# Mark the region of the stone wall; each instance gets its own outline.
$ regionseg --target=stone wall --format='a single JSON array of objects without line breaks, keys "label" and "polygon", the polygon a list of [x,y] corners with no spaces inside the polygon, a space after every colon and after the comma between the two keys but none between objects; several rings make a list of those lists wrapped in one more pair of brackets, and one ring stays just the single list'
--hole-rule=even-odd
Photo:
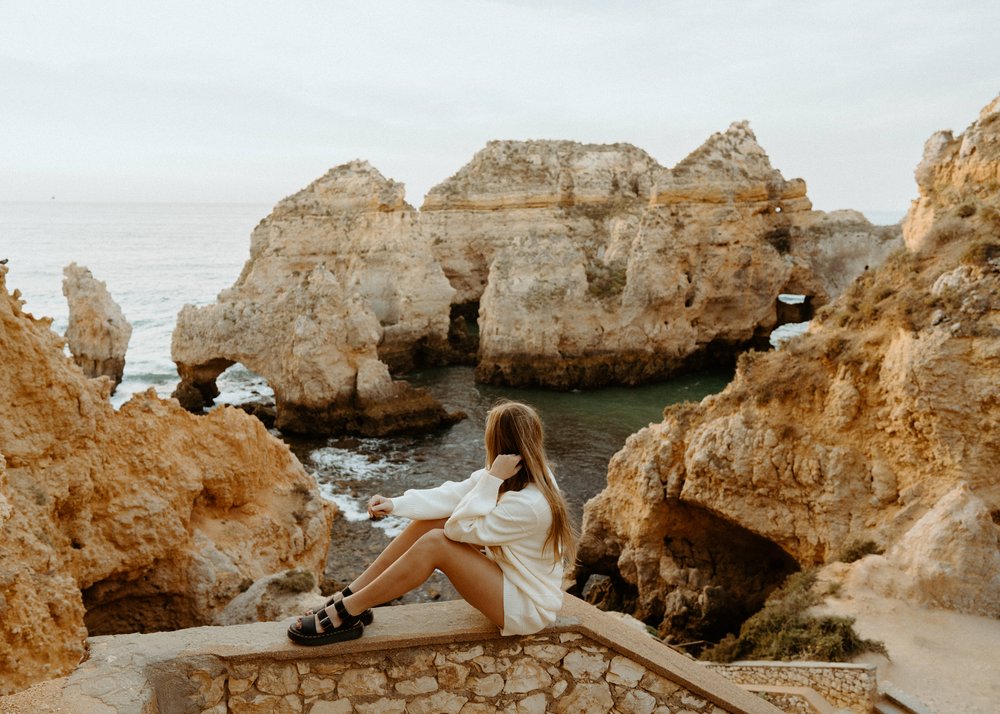
[{"label": "stone wall", "polygon": [[379,608],[361,640],[308,649],[290,643],[285,636],[286,623],[267,623],[219,628],[200,628],[152,634],[91,638],[89,659],[72,674],[0,700],[0,710],[13,714],[54,711],[162,714],[240,714],[264,712],[283,714],[336,714],[377,712],[456,713],[610,712],[654,714],[775,714],[779,711],[763,699],[609,615],[569,596],[555,624],[533,637],[499,637],[496,627],[462,601]]},{"label": "stone wall", "polygon": [[[742,686],[749,685],[755,690],[792,698],[781,689],[798,688],[812,689],[828,702],[836,707],[865,714],[872,711],[878,696],[876,666],[872,664],[837,664],[821,662],[750,662],[745,661],[728,664],[714,664],[709,667]],[[814,712],[814,707],[801,708],[803,700],[799,697],[795,697],[799,703],[792,708],[779,703],[778,707],[786,711]]]},{"label": "stone wall", "polygon": [[200,686],[192,698],[199,711],[214,714],[262,714],[281,711],[315,714],[341,714],[349,712],[394,712],[467,714],[497,712],[540,714],[547,712],[607,712],[613,709],[624,713],[663,714],[680,711],[715,713],[732,710],[717,706],[640,663],[575,632],[561,632],[528,637],[425,647],[413,647],[339,657],[280,662],[265,659],[205,666],[197,665],[186,674]]}]

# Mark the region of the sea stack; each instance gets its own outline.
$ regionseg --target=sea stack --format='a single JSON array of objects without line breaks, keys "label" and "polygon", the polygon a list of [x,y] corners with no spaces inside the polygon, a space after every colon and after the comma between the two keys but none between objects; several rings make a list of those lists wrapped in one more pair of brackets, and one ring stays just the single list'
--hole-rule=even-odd
[{"label": "sea stack", "polygon": [[119,306],[112,298],[104,282],[96,279],[86,267],[72,263],[64,269],[63,292],[69,304],[69,318],[66,337],[73,359],[90,378],[106,376],[113,380],[112,394],[121,381],[125,364],[125,355],[132,332],[132,327]]},{"label": "sea stack", "polygon": [[851,547],[869,543],[872,554],[849,566],[837,562],[839,578],[856,577],[884,595],[991,617],[1000,617],[1000,555],[996,522],[1000,507],[1000,298],[1000,98],[960,136],[935,134],[916,173],[920,192],[905,223],[906,246],[853,282],[843,295],[818,312],[810,331],[774,353],[749,353],[741,358],[734,381],[720,395],[666,409],[664,421],[632,435],[610,463],[607,488],[585,506],[579,580],[598,573],[612,582],[594,598],[620,605],[670,637],[716,639],[737,629],[742,615],[792,568],[833,564]]},{"label": "sea stack", "polygon": [[454,292],[432,255],[428,241],[419,228],[416,211],[404,201],[403,185],[385,178],[367,162],[355,161],[338,167],[279,204],[255,229],[251,238],[251,255],[235,285],[220,294],[217,303],[203,307],[184,306],[172,338],[172,354],[182,380],[176,395],[190,408],[199,409],[217,396],[215,377],[237,361],[266,378],[275,393],[277,429],[294,432],[378,435],[431,429],[455,421],[428,393],[391,378],[389,369],[411,367],[415,352],[429,360],[448,351],[449,307]]},{"label": "sea stack", "polygon": [[806,294],[810,311],[827,302],[868,265],[877,265],[900,240],[899,227],[875,227],[856,212],[825,213],[811,210],[804,180],[782,178],[745,121],[714,135],[671,170],[660,165],[641,149],[627,144],[600,145],[561,141],[492,141],[453,177],[430,190],[420,217],[461,307],[478,314],[480,340],[476,376],[480,382],[565,389],[649,382],[691,367],[732,364],[738,351],[764,343],[777,322],[779,293]]}]

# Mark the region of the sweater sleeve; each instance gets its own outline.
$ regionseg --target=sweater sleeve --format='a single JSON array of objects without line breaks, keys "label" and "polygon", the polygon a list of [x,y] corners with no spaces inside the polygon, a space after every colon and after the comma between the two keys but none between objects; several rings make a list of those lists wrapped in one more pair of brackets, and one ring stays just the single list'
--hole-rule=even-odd
[{"label": "sweater sleeve", "polygon": [[473,473],[469,478],[463,481],[447,481],[437,487],[428,489],[409,489],[401,496],[392,498],[393,508],[391,515],[418,520],[429,520],[450,517],[458,503],[473,489],[485,469]]},{"label": "sweater sleeve", "polygon": [[531,503],[512,493],[507,495],[501,503],[497,503],[499,490],[503,481],[484,471],[478,481],[456,507],[444,527],[445,535],[452,540],[480,545],[502,545],[521,539],[535,527],[539,518]]}]

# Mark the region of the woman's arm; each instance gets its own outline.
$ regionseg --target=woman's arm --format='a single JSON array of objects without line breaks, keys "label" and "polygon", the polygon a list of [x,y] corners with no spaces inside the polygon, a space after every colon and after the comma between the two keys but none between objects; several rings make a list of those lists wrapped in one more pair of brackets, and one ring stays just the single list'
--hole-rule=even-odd
[{"label": "woman's arm", "polygon": [[489,471],[485,471],[474,486],[455,508],[444,527],[445,535],[453,540],[481,545],[500,545],[520,539],[537,528],[539,519],[532,503],[524,494],[513,492],[507,494],[502,503],[498,503],[499,490],[504,481],[519,471],[520,457],[503,455],[497,457]]},{"label": "woman's arm", "polygon": [[485,468],[475,472],[465,481],[447,481],[437,487],[428,489],[409,489],[401,496],[389,499],[376,495],[369,501],[369,516],[378,517],[390,514],[417,520],[429,520],[449,517],[458,504],[475,486],[482,474],[486,473]]}]

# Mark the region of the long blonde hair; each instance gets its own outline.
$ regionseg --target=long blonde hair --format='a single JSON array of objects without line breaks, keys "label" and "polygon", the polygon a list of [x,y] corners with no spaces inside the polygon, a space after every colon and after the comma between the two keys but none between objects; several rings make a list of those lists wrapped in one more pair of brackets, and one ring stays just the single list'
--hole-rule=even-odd
[{"label": "long blonde hair", "polygon": [[[533,408],[523,403],[508,401],[503,401],[496,404],[487,415],[484,438],[486,450],[486,468],[490,467],[497,456],[503,454],[519,454],[522,458],[520,471],[502,483],[500,492],[517,491],[532,483],[541,491],[550,506],[553,519],[544,546],[552,549],[553,556],[570,564],[574,563],[576,552],[576,536],[569,518],[567,505],[552,476],[544,449],[544,432],[541,420]],[[491,546],[490,550],[498,559],[503,557],[498,547]]]}]

